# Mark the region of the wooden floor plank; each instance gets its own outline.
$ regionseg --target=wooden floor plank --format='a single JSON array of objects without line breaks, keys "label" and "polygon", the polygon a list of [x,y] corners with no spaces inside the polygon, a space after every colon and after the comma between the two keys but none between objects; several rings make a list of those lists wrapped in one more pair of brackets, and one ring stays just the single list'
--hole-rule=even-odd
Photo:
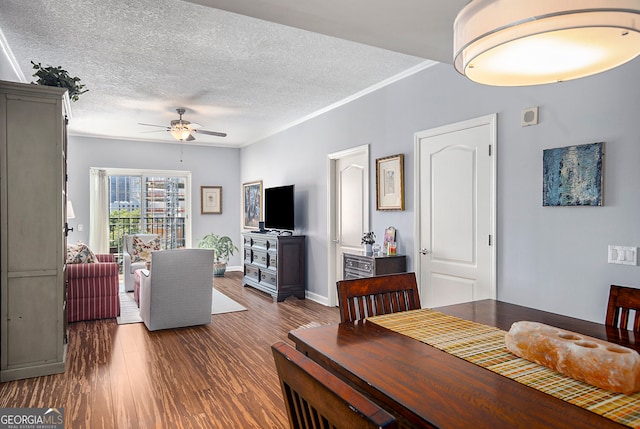
[{"label": "wooden floor plank", "polygon": [[308,300],[289,299],[276,304],[270,296],[251,288],[242,287],[240,272],[227,272],[225,278],[215,278],[214,287],[246,307],[248,311],[212,315],[212,324],[203,326],[150,332],[141,324],[119,325],[112,319],[71,323],[69,327],[69,342],[67,356],[67,370],[64,374],[0,383],[0,407],[63,407],[65,412],[66,428],[119,428],[287,428],[288,424],[270,347],[277,340],[288,341],[287,332],[300,327],[339,322],[339,311]]}]

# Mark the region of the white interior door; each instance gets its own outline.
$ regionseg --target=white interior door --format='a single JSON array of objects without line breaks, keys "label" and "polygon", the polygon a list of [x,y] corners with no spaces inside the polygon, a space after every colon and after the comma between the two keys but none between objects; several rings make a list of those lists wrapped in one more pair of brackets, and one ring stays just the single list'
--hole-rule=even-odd
[{"label": "white interior door", "polygon": [[417,202],[416,231],[419,238],[417,257],[421,292],[421,302],[424,307],[435,307],[483,299],[496,299],[495,217],[496,201],[496,114],[417,133],[415,137],[416,164],[416,198]]},{"label": "white interior door", "polygon": [[359,252],[363,249],[360,241],[364,232],[369,230],[369,146],[361,146],[356,148],[329,155],[330,163],[329,171],[330,179],[329,187],[330,193],[328,208],[330,249],[329,253],[328,300],[328,305],[337,305],[336,292],[336,281],[343,279],[342,255],[346,252]]}]

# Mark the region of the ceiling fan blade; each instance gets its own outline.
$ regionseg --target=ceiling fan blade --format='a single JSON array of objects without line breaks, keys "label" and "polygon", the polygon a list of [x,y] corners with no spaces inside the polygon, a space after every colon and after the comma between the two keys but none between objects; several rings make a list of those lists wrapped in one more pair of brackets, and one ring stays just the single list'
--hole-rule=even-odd
[{"label": "ceiling fan blade", "polygon": [[215,136],[222,137],[226,137],[227,135],[226,133],[210,131],[197,129],[193,129],[194,132],[210,135]]},{"label": "ceiling fan blade", "polygon": [[195,139],[191,133],[187,138],[186,141],[191,141],[195,140]]},{"label": "ceiling fan blade", "polygon": [[170,131],[167,129],[163,129],[165,130],[156,130],[142,131],[139,133],[148,133],[163,132]]},{"label": "ceiling fan blade", "polygon": [[148,126],[159,127],[167,129],[170,127],[160,125],[150,124],[142,123],[138,123],[139,125]]}]

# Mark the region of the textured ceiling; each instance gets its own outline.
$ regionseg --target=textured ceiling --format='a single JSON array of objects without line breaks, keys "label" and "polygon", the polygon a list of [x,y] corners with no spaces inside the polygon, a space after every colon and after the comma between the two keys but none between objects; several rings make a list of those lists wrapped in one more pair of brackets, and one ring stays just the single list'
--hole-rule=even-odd
[{"label": "textured ceiling", "polygon": [[[398,2],[353,0],[348,10],[337,1],[297,0],[240,1],[206,0],[191,2],[176,0],[0,0],[0,28],[19,68],[28,82],[33,81],[30,60],[47,65],[62,66],[90,89],[73,106],[70,134],[166,142],[176,142],[168,133],[139,125],[138,122],[165,125],[177,118],[176,107],[186,107],[185,119],[199,124],[206,130],[227,132],[226,138],[197,134],[195,144],[242,146],[272,134],[306,117],[401,74],[428,66],[428,58],[443,60],[443,53],[451,50],[451,27],[454,15],[466,2],[457,0],[448,8],[442,7],[440,0],[403,0]],[[439,22],[430,38],[416,28],[414,3],[430,4],[433,12],[423,23]],[[391,24],[385,31],[376,30],[377,22],[386,19]],[[436,11],[449,20],[444,27]],[[367,9],[368,3],[388,6]],[[399,14],[393,16],[392,2]],[[362,14],[353,4],[364,7]],[[402,30],[402,15],[407,25]],[[367,24],[358,23],[367,17]]]},{"label": "textured ceiling", "polygon": [[441,62],[452,63],[453,32],[453,23],[457,14],[470,0],[309,0],[187,0],[192,2],[257,18],[386,49]]}]

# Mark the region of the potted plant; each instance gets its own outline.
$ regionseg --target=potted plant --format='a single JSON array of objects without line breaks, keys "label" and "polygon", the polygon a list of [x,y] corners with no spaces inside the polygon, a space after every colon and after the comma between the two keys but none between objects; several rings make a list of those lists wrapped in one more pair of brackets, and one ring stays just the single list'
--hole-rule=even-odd
[{"label": "potted plant", "polygon": [[214,252],[214,277],[223,277],[226,271],[226,268],[229,257],[233,255],[235,251],[239,250],[233,243],[230,237],[226,236],[220,236],[213,233],[209,233],[200,240],[198,244],[198,248],[212,249]]},{"label": "potted plant", "polygon": [[31,76],[39,78],[35,83],[39,85],[58,87],[68,89],[69,98],[73,101],[78,101],[80,95],[88,91],[84,84],[80,84],[80,78],[76,77],[71,77],[66,70],[62,69],[60,66],[56,67],[49,66],[44,67],[39,63],[35,64],[32,60],[33,69],[37,71]]},{"label": "potted plant", "polygon": [[372,230],[371,232],[365,232],[361,240],[361,244],[364,244],[364,247],[365,255],[369,256],[373,254],[372,247],[372,246],[375,242],[375,234]]}]

